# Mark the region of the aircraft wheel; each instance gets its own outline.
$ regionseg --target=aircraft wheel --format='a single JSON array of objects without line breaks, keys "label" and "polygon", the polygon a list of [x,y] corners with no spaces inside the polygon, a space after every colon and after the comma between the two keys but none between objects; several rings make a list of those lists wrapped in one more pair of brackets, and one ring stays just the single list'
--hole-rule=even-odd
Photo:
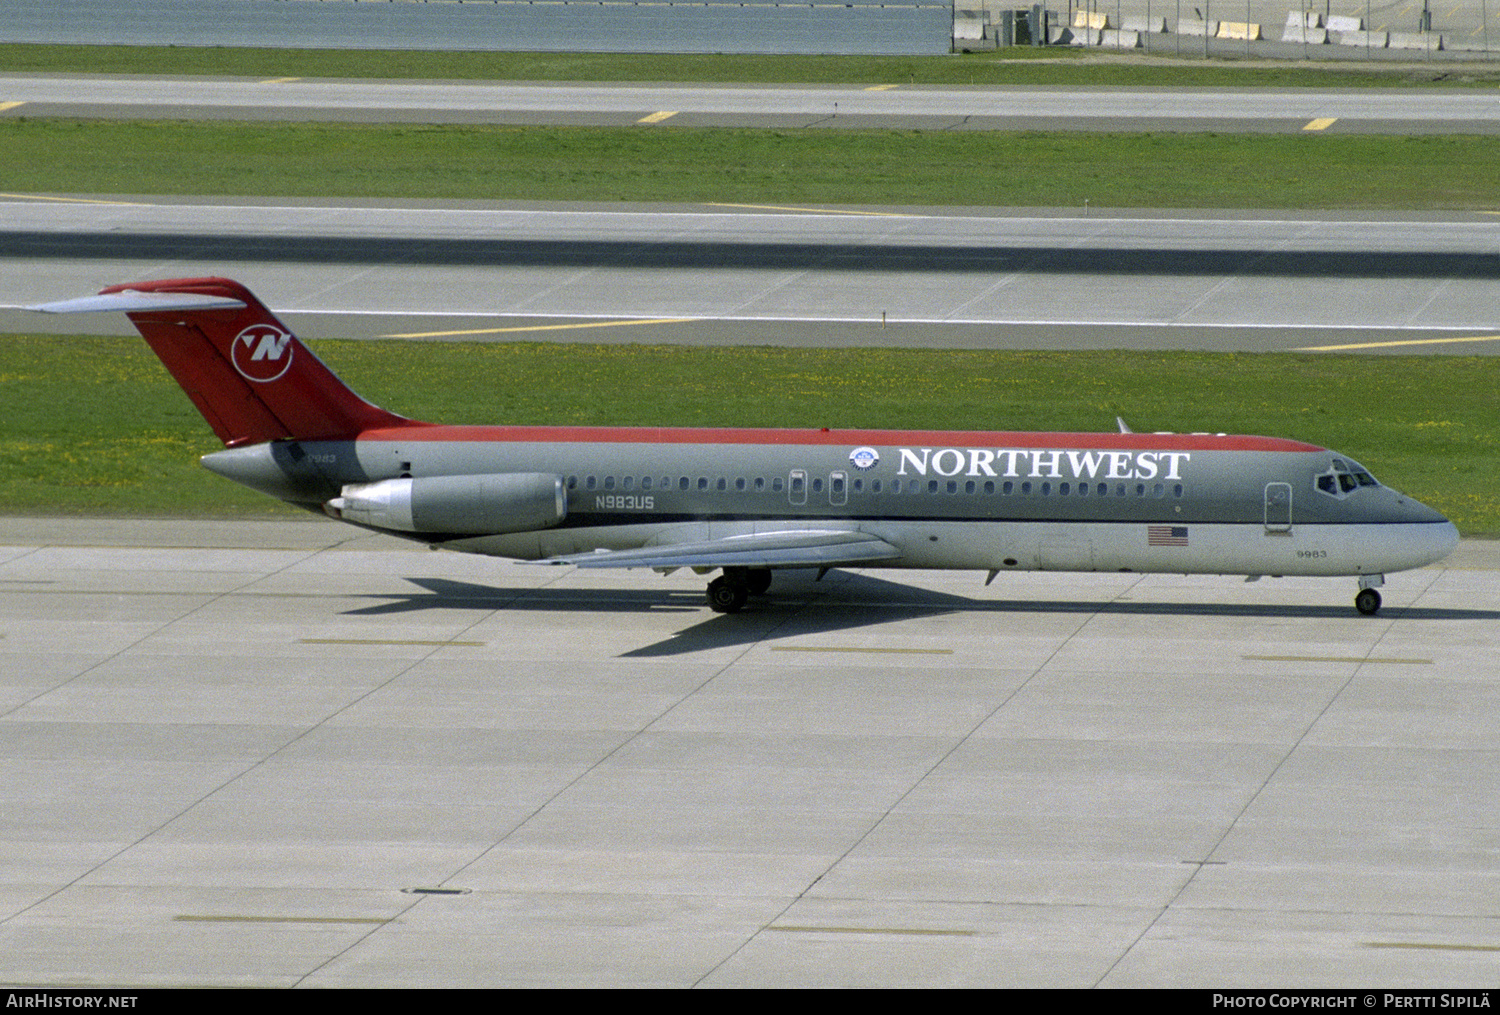
[{"label": "aircraft wheel", "polygon": [[1381,608],[1382,599],[1378,591],[1372,588],[1363,589],[1356,595],[1355,604],[1357,610],[1363,615],[1372,616]]},{"label": "aircraft wheel", "polygon": [[772,585],[773,573],[770,568],[757,568],[748,570],[746,577],[746,587],[750,595],[764,595]]},{"label": "aircraft wheel", "polygon": [[734,613],[740,611],[745,605],[749,594],[745,583],[728,580],[722,576],[709,583],[707,590],[707,603],[712,610],[721,613]]}]

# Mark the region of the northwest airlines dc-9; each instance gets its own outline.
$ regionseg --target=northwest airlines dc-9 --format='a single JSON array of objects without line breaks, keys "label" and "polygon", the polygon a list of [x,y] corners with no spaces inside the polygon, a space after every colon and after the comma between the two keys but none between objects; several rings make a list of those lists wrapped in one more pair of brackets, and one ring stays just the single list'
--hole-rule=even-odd
[{"label": "northwest airlines dc-9", "polygon": [[351,391],[246,288],[228,279],[206,278],[112,285],[97,296],[34,307],[45,312],[125,311],[226,447],[201,459],[209,470],[291,504],[361,526],[453,550],[586,568],[719,571],[706,590],[710,608],[732,614],[769,588],[775,569],[877,567],[984,570],[987,584],[1005,570],[1101,571],[1357,577],[1357,611],[1375,614],[1385,574],[1439,561],[1457,545],[1457,530],[1443,515],[1381,484],[1349,456],[1297,440],[1210,434],[1074,433],[440,425],[409,420],[372,405]]}]

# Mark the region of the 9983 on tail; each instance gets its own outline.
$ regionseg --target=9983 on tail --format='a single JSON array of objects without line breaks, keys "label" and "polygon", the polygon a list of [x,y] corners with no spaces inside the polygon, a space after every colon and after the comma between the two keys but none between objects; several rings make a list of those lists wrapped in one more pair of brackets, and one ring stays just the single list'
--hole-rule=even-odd
[{"label": "9983 on tail", "polygon": [[226,446],[201,460],[211,471],[299,507],[445,549],[585,568],[719,571],[706,590],[710,608],[731,614],[768,589],[777,569],[837,567],[965,569],[987,572],[986,585],[1004,570],[1103,571],[1355,577],[1359,613],[1375,614],[1385,574],[1435,563],[1456,546],[1458,531],[1442,514],[1383,485],[1350,456],[1300,441],[1254,436],[1115,432],[991,432],[448,425],[414,421],[375,406],[352,392],[245,287],[225,278],[135,282],[106,288],[100,295],[34,307],[43,312],[120,311],[126,313]]}]

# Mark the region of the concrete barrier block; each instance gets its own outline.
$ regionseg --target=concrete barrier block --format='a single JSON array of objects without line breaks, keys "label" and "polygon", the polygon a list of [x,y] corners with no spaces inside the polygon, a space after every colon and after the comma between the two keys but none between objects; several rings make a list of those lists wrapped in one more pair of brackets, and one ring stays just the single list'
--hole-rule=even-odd
[{"label": "concrete barrier block", "polygon": [[1261,25],[1257,23],[1246,23],[1221,21],[1214,38],[1252,41],[1261,39]]},{"label": "concrete barrier block", "polygon": [[1281,41],[1285,43],[1324,45],[1329,43],[1329,34],[1326,28],[1312,28],[1299,25],[1288,25],[1284,31]]},{"label": "concrete barrier block", "polygon": [[1048,31],[1048,45],[1072,45],[1074,37],[1073,32],[1068,26],[1050,25]]},{"label": "concrete barrier block", "polygon": [[1291,29],[1295,27],[1308,28],[1323,28],[1323,14],[1315,11],[1307,10],[1305,11],[1288,11],[1286,22],[1286,28]]},{"label": "concrete barrier block", "polygon": [[1109,17],[1106,13],[1090,12],[1081,9],[1074,12],[1072,28],[1103,30],[1112,27]]},{"label": "concrete barrier block", "polygon": [[980,40],[984,38],[986,23],[982,21],[971,19],[961,19],[955,18],[953,24],[953,40],[958,41],[965,41]]},{"label": "concrete barrier block", "polygon": [[1215,35],[1218,29],[1219,22],[1185,18],[1177,20],[1177,34],[1202,37]]},{"label": "concrete barrier block", "polygon": [[1442,35],[1434,33],[1403,33],[1391,32],[1388,39],[1388,47],[1393,49],[1420,50],[1429,52],[1443,50],[1443,44]]},{"label": "concrete barrier block", "polygon": [[1096,46],[1100,45],[1105,30],[1089,28],[1073,28],[1072,37],[1070,44],[1076,46]]},{"label": "concrete barrier block", "polygon": [[1167,32],[1167,23],[1165,17],[1124,16],[1121,20],[1121,30],[1138,32],[1144,34],[1163,34]]},{"label": "concrete barrier block", "polygon": [[1325,26],[1330,33],[1338,33],[1363,31],[1365,26],[1362,18],[1345,16],[1329,16]]},{"label": "concrete barrier block", "polygon": [[1389,33],[1381,32],[1351,31],[1335,32],[1336,41],[1340,45],[1379,49],[1387,48]]},{"label": "concrete barrier block", "polygon": [[1141,47],[1140,32],[1136,31],[1116,30],[1111,29],[1101,32],[1100,45],[1106,48],[1132,49]]}]

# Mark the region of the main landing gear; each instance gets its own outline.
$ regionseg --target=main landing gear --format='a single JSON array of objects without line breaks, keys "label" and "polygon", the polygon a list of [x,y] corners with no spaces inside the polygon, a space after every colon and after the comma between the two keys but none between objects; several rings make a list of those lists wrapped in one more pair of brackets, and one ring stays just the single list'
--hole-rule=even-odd
[{"label": "main landing gear", "polygon": [[734,613],[743,609],[750,595],[763,595],[770,588],[773,572],[767,568],[724,567],[722,575],[708,584],[707,591],[707,603],[712,610],[721,613]]},{"label": "main landing gear", "polygon": [[1359,583],[1359,590],[1355,599],[1355,606],[1359,613],[1366,616],[1372,616],[1376,614],[1382,605],[1382,598],[1376,587],[1383,584],[1383,575],[1367,575],[1360,578]]}]

